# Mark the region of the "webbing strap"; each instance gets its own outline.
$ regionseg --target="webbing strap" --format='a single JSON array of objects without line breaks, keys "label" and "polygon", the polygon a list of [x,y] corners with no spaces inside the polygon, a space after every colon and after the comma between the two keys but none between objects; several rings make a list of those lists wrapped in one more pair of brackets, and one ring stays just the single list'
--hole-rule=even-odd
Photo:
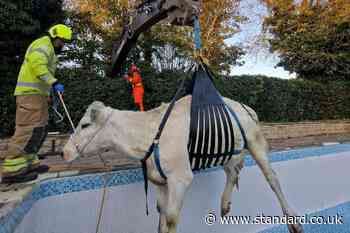
[{"label": "webbing strap", "polygon": [[247,141],[245,131],[244,131],[242,126],[236,113],[227,105],[226,105],[231,114],[235,119],[240,130],[243,138],[244,144],[243,149],[247,149]]},{"label": "webbing strap", "polygon": [[160,145],[156,144],[154,146],[154,151],[155,163],[158,170],[163,179],[166,179],[167,178],[162,169],[160,163],[160,159],[159,146]]},{"label": "webbing strap", "polygon": [[196,18],[194,22],[194,37],[196,49],[199,50],[202,48],[201,33],[200,23],[198,18]]},{"label": "webbing strap", "polygon": [[[185,83],[186,77],[185,75],[179,87],[176,92],[162,119],[157,133],[155,137],[153,142],[146,153],[144,157],[141,161],[144,180],[144,185],[146,200],[146,212],[147,216],[149,214],[148,209],[148,185],[147,170],[147,166],[146,162],[147,160],[152,154],[156,146],[157,148],[159,139],[168,119],[173,108],[180,95]],[[155,156],[156,160],[156,165],[159,172],[161,176],[166,180],[166,176],[162,170],[160,164],[160,159],[159,150],[158,150],[157,154],[159,155]],[[188,72],[193,68],[191,66],[191,68]]]},{"label": "webbing strap", "polygon": [[184,85],[186,78],[186,76],[182,81],[179,88],[178,89],[170,104],[167,109],[165,115],[163,117],[160,125],[156,136],[154,140],[154,141],[158,141],[164,128],[172,110],[175,104],[175,103],[178,99],[184,86]]},{"label": "webbing strap", "polygon": [[144,180],[144,185],[146,206],[146,213],[147,217],[149,215],[148,200],[148,184],[147,173],[147,169],[146,160],[141,160],[142,165],[142,169]]}]

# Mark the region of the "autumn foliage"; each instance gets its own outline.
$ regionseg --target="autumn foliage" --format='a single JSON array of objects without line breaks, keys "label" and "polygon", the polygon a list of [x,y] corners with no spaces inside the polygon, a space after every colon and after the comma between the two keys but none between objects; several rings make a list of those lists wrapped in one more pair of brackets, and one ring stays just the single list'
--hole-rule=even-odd
[{"label": "autumn foliage", "polygon": [[303,0],[298,3],[292,0],[261,0],[269,7],[271,14],[265,20],[265,28],[272,36],[270,42],[272,51],[279,53],[281,60],[279,65],[292,72],[296,72],[300,77],[312,80],[325,81],[339,79],[349,79],[350,69],[350,0],[331,0],[327,1],[315,0]]},{"label": "autumn foliage", "polygon": [[239,58],[243,53],[242,49],[235,46],[225,44],[224,40],[233,37],[236,33],[240,31],[240,24],[244,22],[246,19],[239,15],[239,8],[240,0],[202,0],[202,12],[200,19],[202,31],[203,51],[204,56],[208,59],[213,68],[219,70],[229,70],[231,65],[236,65]]},{"label": "autumn foliage", "polygon": [[[202,11],[200,18],[202,31],[203,53],[215,70],[229,70],[231,65],[235,65],[243,52],[240,48],[233,46],[229,46],[224,43],[224,40],[232,36],[239,31],[239,24],[243,22],[244,18],[239,16],[238,12],[238,8],[240,0],[203,0]],[[122,31],[123,21],[123,16],[128,11],[132,11],[141,1],[113,0],[71,0],[71,4],[75,10],[86,16],[100,34],[106,39],[117,39]],[[154,56],[164,56],[159,58],[163,62],[176,59],[173,57],[164,57],[165,52],[164,45],[176,52],[170,56],[183,56],[189,58],[193,55],[194,47],[192,28],[188,27],[174,27],[161,22],[140,38],[138,44],[146,50],[153,47]],[[148,54],[149,50],[144,53]]]}]

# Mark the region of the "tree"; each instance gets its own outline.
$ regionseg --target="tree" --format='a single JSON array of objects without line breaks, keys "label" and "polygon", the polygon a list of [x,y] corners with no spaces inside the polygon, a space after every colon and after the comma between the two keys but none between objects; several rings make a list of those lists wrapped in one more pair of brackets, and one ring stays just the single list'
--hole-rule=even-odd
[{"label": "tree", "polygon": [[[231,65],[240,64],[237,62],[243,54],[242,49],[234,46],[229,46],[224,43],[224,40],[238,32],[239,24],[243,22],[244,18],[239,16],[238,7],[240,0],[203,0],[203,11],[200,19],[202,26],[203,54],[208,58],[213,68],[218,71],[228,71]],[[163,22],[151,28],[149,32],[143,34],[140,38],[137,46],[130,56],[135,57],[143,53],[143,56],[138,56],[139,62],[152,63],[155,68],[162,69],[183,69],[191,64],[194,46],[193,39],[192,28],[188,27],[178,27],[170,26]],[[106,57],[110,58],[111,44],[121,33],[123,24],[123,16],[126,12],[134,9],[141,1],[126,1],[102,0],[98,1],[88,0],[71,0],[70,3],[72,7],[82,14],[86,15],[93,24],[97,34],[99,34],[107,45],[105,52]]]},{"label": "tree", "polygon": [[0,0],[0,49],[1,65],[2,69],[8,70],[10,65],[18,68],[22,61],[26,49],[30,42],[38,36],[46,31],[54,23],[63,20],[62,1],[52,1],[36,0],[32,1],[26,0],[25,1],[21,0],[10,1]]},{"label": "tree", "polygon": [[273,36],[270,40],[271,50],[280,54],[281,61],[277,64],[282,67],[291,72],[296,72],[302,78],[319,81],[342,80],[350,79],[350,2],[347,0],[331,0],[327,1],[313,0],[303,0],[299,4],[292,0],[261,0],[270,8],[271,15],[265,18],[265,29]]},{"label": "tree", "polygon": [[105,76],[103,72],[105,68],[105,64],[103,55],[104,53],[104,44],[98,34],[94,33],[96,29],[92,28],[93,24],[90,22],[89,18],[82,14],[78,14],[74,12],[67,9],[66,12],[68,21],[70,25],[74,31],[74,39],[71,44],[67,44],[68,48],[63,55],[63,59],[70,62],[68,63],[71,65],[65,68],[79,69],[82,75],[95,74],[100,74],[101,76]]},{"label": "tree", "polygon": [[244,55],[243,49],[236,46],[225,44],[224,40],[234,36],[240,29],[240,25],[246,21],[246,18],[239,15],[239,8],[240,0],[202,0],[202,13],[200,17],[201,27],[202,32],[203,50],[205,57],[209,59],[212,69],[219,71],[230,71],[230,65],[240,65],[239,61],[240,57]]}]

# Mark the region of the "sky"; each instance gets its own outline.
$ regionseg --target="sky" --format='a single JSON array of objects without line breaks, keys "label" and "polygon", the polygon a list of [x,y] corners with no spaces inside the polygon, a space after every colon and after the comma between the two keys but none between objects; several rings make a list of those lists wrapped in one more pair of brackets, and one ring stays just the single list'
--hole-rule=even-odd
[{"label": "sky", "polygon": [[277,61],[273,59],[268,59],[270,58],[264,59],[263,57],[256,59],[248,55],[242,60],[244,60],[246,65],[233,67],[231,71],[231,75],[241,75],[243,74],[258,75],[258,74],[267,76],[272,77],[276,77],[286,79],[291,78],[295,78],[295,74],[291,74],[287,71],[280,67],[275,68]]},{"label": "sky", "polygon": [[273,54],[269,52],[267,47],[258,50],[251,45],[256,44],[261,44],[257,37],[261,33],[262,19],[263,16],[267,15],[267,9],[260,3],[258,3],[258,0],[243,0],[239,9],[241,14],[248,17],[249,21],[241,26],[241,32],[237,34],[232,38],[226,40],[225,42],[228,44],[238,44],[242,45],[247,48],[247,53],[242,60],[246,63],[242,66],[236,66],[231,69],[231,75],[235,75],[248,74],[255,75],[259,74],[273,77],[284,78],[294,78],[296,74],[291,74],[287,71],[280,67],[277,68],[275,67],[278,62],[278,54]]}]

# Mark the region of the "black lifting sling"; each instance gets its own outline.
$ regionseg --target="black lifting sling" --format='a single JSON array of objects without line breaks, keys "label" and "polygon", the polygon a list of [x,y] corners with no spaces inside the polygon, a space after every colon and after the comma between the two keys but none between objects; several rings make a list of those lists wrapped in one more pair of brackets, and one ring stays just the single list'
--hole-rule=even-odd
[{"label": "black lifting sling", "polygon": [[223,165],[230,160],[233,155],[241,152],[234,149],[234,133],[232,121],[234,117],[241,131],[244,143],[245,145],[245,135],[235,114],[224,102],[214,85],[209,69],[202,62],[199,66],[193,77],[194,81],[193,87],[191,109],[190,132],[188,145],[189,157],[192,169],[195,170],[205,169],[214,166]]}]

